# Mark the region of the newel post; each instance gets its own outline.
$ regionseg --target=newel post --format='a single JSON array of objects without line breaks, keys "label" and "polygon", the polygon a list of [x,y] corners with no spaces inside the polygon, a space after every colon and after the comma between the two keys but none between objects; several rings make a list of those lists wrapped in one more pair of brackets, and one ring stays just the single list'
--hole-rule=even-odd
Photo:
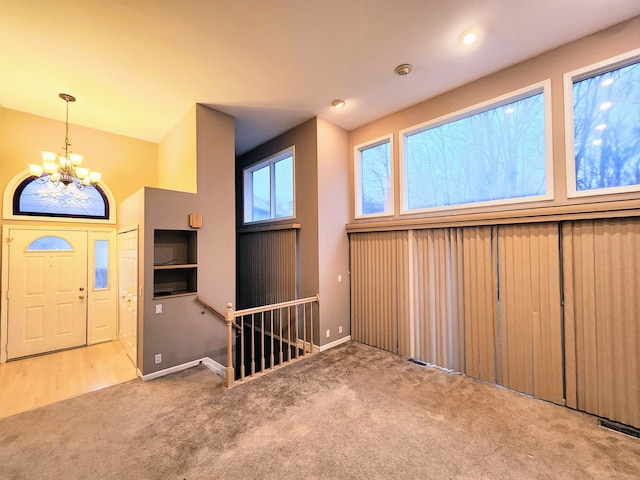
[{"label": "newel post", "polygon": [[233,330],[232,325],[235,321],[235,314],[232,303],[227,303],[225,315],[227,326],[227,356],[226,379],[226,387],[229,388],[233,386],[234,382],[233,352]]}]

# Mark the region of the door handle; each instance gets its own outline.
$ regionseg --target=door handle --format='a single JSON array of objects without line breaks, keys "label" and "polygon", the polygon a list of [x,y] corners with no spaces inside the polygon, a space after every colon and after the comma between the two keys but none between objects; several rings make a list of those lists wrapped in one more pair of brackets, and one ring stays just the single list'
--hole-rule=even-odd
[{"label": "door handle", "polygon": [[79,299],[83,299],[86,297],[83,295],[79,295]]}]

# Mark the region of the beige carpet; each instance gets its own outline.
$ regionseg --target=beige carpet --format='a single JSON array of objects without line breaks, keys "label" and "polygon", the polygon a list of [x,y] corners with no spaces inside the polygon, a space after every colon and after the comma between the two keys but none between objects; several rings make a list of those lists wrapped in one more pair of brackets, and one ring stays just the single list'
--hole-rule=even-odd
[{"label": "beige carpet", "polygon": [[402,357],[352,342],[280,369],[269,375],[230,390],[223,390],[222,380],[202,366],[149,382],[136,380],[0,420],[0,479],[361,479],[394,478],[438,479],[459,478],[639,479],[640,475],[640,440],[601,428],[593,417],[464,377],[411,363]]}]

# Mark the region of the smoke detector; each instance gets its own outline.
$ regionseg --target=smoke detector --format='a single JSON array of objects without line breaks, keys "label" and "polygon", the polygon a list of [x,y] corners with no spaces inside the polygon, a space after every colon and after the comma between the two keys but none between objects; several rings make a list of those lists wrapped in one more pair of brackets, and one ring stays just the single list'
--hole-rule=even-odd
[{"label": "smoke detector", "polygon": [[407,75],[411,72],[412,66],[409,64],[400,64],[402,65],[398,65],[395,69],[395,73],[398,75],[403,76]]}]

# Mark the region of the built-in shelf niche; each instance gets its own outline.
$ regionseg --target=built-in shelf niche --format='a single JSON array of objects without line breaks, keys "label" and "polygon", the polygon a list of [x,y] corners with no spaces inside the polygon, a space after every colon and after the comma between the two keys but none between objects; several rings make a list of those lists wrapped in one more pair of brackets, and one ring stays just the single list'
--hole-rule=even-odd
[{"label": "built-in shelf niche", "polygon": [[197,293],[197,232],[180,230],[154,230],[154,298],[162,298]]}]

